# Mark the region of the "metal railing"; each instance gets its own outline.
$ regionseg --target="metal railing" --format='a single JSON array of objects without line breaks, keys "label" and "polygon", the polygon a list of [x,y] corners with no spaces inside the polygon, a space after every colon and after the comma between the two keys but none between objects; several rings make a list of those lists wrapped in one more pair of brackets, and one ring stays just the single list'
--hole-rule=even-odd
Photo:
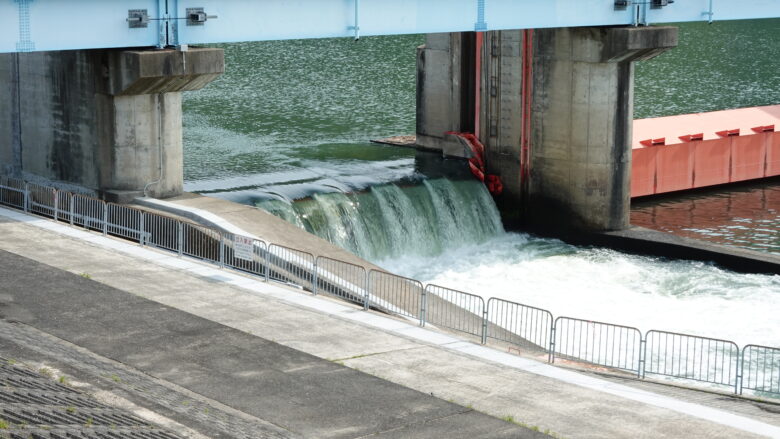
[{"label": "metal railing", "polygon": [[144,244],[154,247],[177,252],[181,244],[179,237],[179,221],[173,218],[149,212],[144,212],[141,232],[144,237]]},{"label": "metal railing", "polygon": [[756,345],[748,345],[743,348],[741,360],[741,367],[742,377],[740,391],[746,389],[768,394],[780,395],[780,348],[775,348]]},{"label": "metal railing", "polygon": [[485,342],[486,311],[484,299],[480,296],[436,285],[426,285],[424,292],[423,301],[425,309],[425,319],[421,322],[423,326],[428,323],[478,336]]},{"label": "metal railing", "polygon": [[223,246],[224,262],[225,266],[241,271],[264,277],[266,272],[265,265],[267,246],[265,242],[251,238],[229,233],[223,233]]},{"label": "metal railing", "polygon": [[54,218],[58,209],[57,191],[52,188],[30,183],[27,186],[28,208],[30,212],[43,216],[51,218]]},{"label": "metal railing", "polygon": [[635,328],[612,324],[564,317],[558,317],[553,327],[554,334],[551,338],[550,361],[554,362],[555,356],[578,360],[592,364],[634,372],[639,376],[641,372],[640,365],[642,346],[642,332]]},{"label": "metal railing", "polygon": [[136,241],[141,242],[142,231],[141,223],[143,213],[136,209],[125,206],[112,203],[107,203],[107,220],[108,224],[107,229],[108,234]]},{"label": "metal railing", "polygon": [[11,178],[0,176],[0,204],[91,230],[195,258],[271,280],[296,285],[315,294],[323,293],[386,312],[417,320],[422,327],[427,323],[479,337],[483,344],[490,338],[524,348],[545,351],[551,363],[558,357],[634,373],[640,378],[656,375],[731,387],[740,394],[746,389],[763,395],[780,397],[780,348],[750,345],[741,350],[734,342],[691,335],[655,330],[643,334],[637,328],[565,317],[554,318],[547,310],[496,298],[486,301],[481,296],[436,285],[424,285],[419,281],[377,270],[366,271],[364,267],[346,262],[225,232],[150,212]]},{"label": "metal railing", "polygon": [[402,316],[419,319],[421,323],[425,321],[425,309],[423,305],[423,297],[424,287],[420,281],[377,270],[370,270],[369,275],[369,288],[371,304],[376,307]]},{"label": "metal railing", "polygon": [[26,187],[24,181],[8,177],[0,176],[0,204],[1,204],[20,209],[27,210],[26,205]]},{"label": "metal railing", "polygon": [[646,335],[645,365],[643,375],[650,374],[662,375],[715,384],[731,386],[738,392],[740,348],[733,342],[729,341],[663,331],[651,330]]},{"label": "metal railing", "polygon": [[97,230],[104,231],[106,223],[106,204],[101,200],[89,197],[79,194],[72,194],[70,201],[70,210],[71,224],[84,227],[89,230]]},{"label": "metal railing", "polygon": [[[220,251],[221,233],[215,230],[206,227],[184,222],[181,228],[181,240],[182,246],[180,253],[184,255],[210,262],[219,263],[220,257]],[[141,223],[145,224],[145,214],[141,218]],[[177,234],[180,232],[177,227]]]},{"label": "metal railing", "polygon": [[536,348],[547,350],[550,346],[552,329],[554,320],[552,314],[546,310],[496,298],[490,298],[487,303],[487,311],[488,319],[486,331],[486,338],[491,338],[518,345],[530,345]]},{"label": "metal railing", "polygon": [[297,285],[309,291],[315,292],[316,276],[316,258],[310,253],[275,244],[271,244],[268,249],[266,263],[267,271],[266,278],[272,280],[284,283]]},{"label": "metal railing", "polygon": [[316,258],[315,265],[316,280],[315,285],[314,294],[327,294],[338,297],[362,305],[367,309],[369,307],[368,286],[367,274],[365,268],[361,266],[326,257],[320,256]]}]

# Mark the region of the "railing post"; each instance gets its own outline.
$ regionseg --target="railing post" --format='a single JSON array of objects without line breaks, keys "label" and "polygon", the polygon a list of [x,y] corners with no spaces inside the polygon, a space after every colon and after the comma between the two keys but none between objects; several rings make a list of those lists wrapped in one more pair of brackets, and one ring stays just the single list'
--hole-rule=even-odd
[{"label": "railing post", "polygon": [[742,392],[741,388],[742,382],[742,376],[744,372],[744,349],[740,352],[738,347],[738,359],[736,363],[735,391],[735,395],[740,395]]},{"label": "railing post", "polygon": [[181,221],[177,221],[177,228],[178,250],[178,255],[180,258],[183,254],[183,249],[184,245],[183,241],[184,237],[183,228],[183,224]]},{"label": "railing post", "polygon": [[364,269],[365,283],[366,286],[364,302],[364,310],[369,310],[370,306],[370,281],[369,272]]},{"label": "railing post", "polygon": [[29,212],[29,187],[28,183],[24,183],[24,190],[23,195],[24,193],[23,206],[23,211],[25,212]]},{"label": "railing post", "polygon": [[481,342],[483,345],[486,344],[487,335],[488,321],[488,312],[486,304],[485,304],[483,300],[483,312],[482,331]]},{"label": "railing post", "polygon": [[318,271],[319,263],[318,265],[319,260],[319,256],[314,259],[313,272],[312,278],[313,280],[312,291],[314,296],[318,295]]},{"label": "railing post", "polygon": [[421,295],[420,319],[420,326],[423,327],[425,326],[427,315],[426,317],[427,309],[427,291],[425,287],[423,287]]},{"label": "railing post", "polygon": [[225,258],[224,237],[224,233],[220,232],[219,251],[219,264],[220,268],[224,268],[225,264]]},{"label": "railing post", "polygon": [[58,222],[59,210],[59,191],[55,189],[54,192],[54,220]]},{"label": "railing post", "polygon": [[266,243],[264,247],[264,253],[263,257],[264,267],[264,273],[265,281],[267,282],[269,281],[270,267],[269,269],[270,261],[270,256],[269,258],[270,250],[270,245]]},{"label": "railing post", "polygon": [[555,359],[555,346],[556,326],[557,320],[554,320],[551,328],[550,339],[550,344],[548,360],[549,363],[553,364]]},{"label": "railing post", "polygon": [[141,211],[140,213],[139,230],[139,244],[142,246],[146,245],[145,244],[145,212]]},{"label": "railing post", "polygon": [[740,356],[741,372],[740,382],[739,389],[739,395],[743,394],[744,379],[745,371],[744,373],[745,357],[745,348],[743,348]]},{"label": "railing post", "polygon": [[72,226],[74,225],[75,209],[75,200],[73,194],[70,194],[70,203],[69,207],[70,219],[70,225]]},{"label": "railing post", "polygon": [[103,203],[103,235],[107,237],[108,231],[108,204],[104,202]]},{"label": "railing post", "polygon": [[646,338],[641,336],[640,338],[639,361],[638,369],[637,373],[637,377],[641,379],[644,378],[644,374],[647,351],[647,347]]}]

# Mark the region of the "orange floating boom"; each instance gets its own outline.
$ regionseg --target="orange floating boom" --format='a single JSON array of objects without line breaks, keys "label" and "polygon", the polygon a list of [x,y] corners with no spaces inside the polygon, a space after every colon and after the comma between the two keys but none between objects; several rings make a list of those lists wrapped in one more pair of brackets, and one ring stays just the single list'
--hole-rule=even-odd
[{"label": "orange floating boom", "polygon": [[631,197],[638,197],[776,176],[780,175],[780,132],[775,132],[775,127],[780,121],[780,105],[635,120],[633,126]]}]

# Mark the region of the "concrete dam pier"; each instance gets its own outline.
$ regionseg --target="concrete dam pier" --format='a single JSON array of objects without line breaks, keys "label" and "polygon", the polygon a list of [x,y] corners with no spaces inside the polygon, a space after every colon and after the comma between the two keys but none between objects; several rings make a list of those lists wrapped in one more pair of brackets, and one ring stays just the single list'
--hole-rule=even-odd
[{"label": "concrete dam pier", "polygon": [[50,181],[96,193],[110,200],[129,201],[136,196],[170,197],[181,194],[183,189],[182,113],[181,92],[200,89],[224,72],[224,55],[221,49],[191,48],[185,51],[170,49],[159,50],[149,49],[130,50],[112,49],[0,54],[0,145],[0,172],[34,181]]},{"label": "concrete dam pier", "polygon": [[561,232],[572,230],[595,231],[620,230],[629,226],[631,150],[633,114],[633,62],[653,57],[677,45],[677,27],[590,27],[468,33],[428,34],[425,45],[418,50],[417,143],[422,147],[440,150],[448,156],[470,157],[471,153],[447,132],[474,132],[484,146],[487,173],[498,175],[504,183],[504,193],[496,199],[505,221]]}]

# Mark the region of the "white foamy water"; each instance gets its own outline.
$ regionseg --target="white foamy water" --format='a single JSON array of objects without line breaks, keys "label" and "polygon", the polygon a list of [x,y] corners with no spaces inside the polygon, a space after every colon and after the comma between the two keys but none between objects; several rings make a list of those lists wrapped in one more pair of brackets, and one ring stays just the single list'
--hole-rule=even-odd
[{"label": "white foamy water", "polygon": [[670,261],[647,257],[630,255],[610,250],[573,247],[555,240],[535,238],[525,234],[505,233],[483,243],[452,249],[436,257],[407,257],[379,262],[384,268],[422,281],[477,294],[486,298],[495,297],[547,309],[556,317],[565,316],[637,327],[642,331],[656,329],[731,340],[742,346],[750,343],[780,347],[780,276],[737,274],[704,263],[685,261]]}]

